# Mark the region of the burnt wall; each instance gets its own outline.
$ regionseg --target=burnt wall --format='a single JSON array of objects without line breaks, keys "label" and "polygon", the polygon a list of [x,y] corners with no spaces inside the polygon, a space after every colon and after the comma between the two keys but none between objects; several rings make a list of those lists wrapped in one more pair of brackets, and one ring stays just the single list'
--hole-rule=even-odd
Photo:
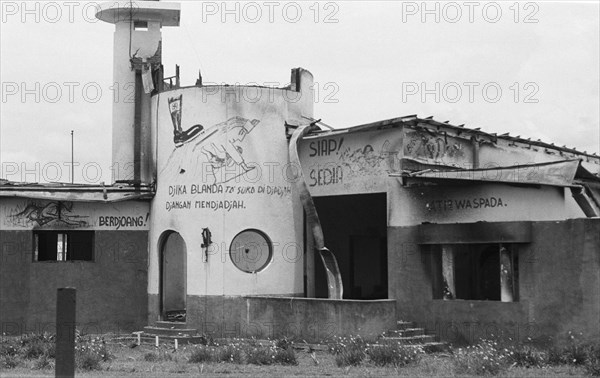
[{"label": "burnt wall", "polygon": [[94,261],[42,262],[32,262],[33,240],[32,231],[1,231],[2,258],[0,266],[0,318],[3,332],[12,334],[43,331],[54,332],[56,297],[56,289],[60,287],[75,287],[77,291],[77,316],[78,328],[86,333],[129,332],[140,329],[147,323],[147,267],[148,235],[147,231],[96,231],[94,238]]},{"label": "burnt wall", "polygon": [[312,342],[324,341],[339,335],[359,335],[367,339],[374,339],[384,331],[395,328],[396,319],[395,302],[391,300],[360,301],[356,300],[338,300],[292,297],[198,296],[187,296],[187,326],[214,337],[240,337],[277,338],[285,336],[291,339]]},{"label": "burnt wall", "polygon": [[32,235],[31,231],[0,231],[0,245],[2,255],[0,261],[0,322],[2,326],[1,333],[12,334],[20,333],[20,332],[27,320],[27,314],[29,298],[29,274],[32,260],[31,253]]},{"label": "burnt wall", "polygon": [[519,244],[519,300],[515,302],[478,301],[470,300],[433,300],[429,251],[420,245],[419,226],[407,227],[392,227],[388,228],[389,297],[397,300],[398,318],[416,321],[444,340],[458,344],[475,342],[478,338],[499,336],[516,340],[534,339],[543,342],[553,342],[563,340],[570,331],[583,334],[584,338],[592,340],[600,338],[600,219],[575,219],[558,222],[502,222],[497,225],[508,226],[531,225],[531,242]]}]

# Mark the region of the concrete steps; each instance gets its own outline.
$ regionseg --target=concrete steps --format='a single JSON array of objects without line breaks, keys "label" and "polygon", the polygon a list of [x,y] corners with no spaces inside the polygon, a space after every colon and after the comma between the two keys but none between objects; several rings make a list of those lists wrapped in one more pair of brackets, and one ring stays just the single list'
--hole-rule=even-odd
[{"label": "concrete steps", "polygon": [[420,336],[400,337],[384,337],[380,338],[380,342],[387,344],[400,344],[405,345],[410,344],[414,345],[415,344],[425,344],[431,342],[435,342],[435,336],[431,335],[418,335]]},{"label": "concrete steps", "polygon": [[425,328],[416,327],[413,322],[401,321],[397,321],[396,329],[386,331],[379,337],[378,342],[381,345],[392,345],[396,344],[408,346],[422,347],[426,352],[430,353],[447,351],[449,347],[447,343],[437,341],[436,336],[427,334]]},{"label": "concrete steps", "polygon": [[160,321],[157,321],[155,324],[156,327],[174,329],[186,329],[188,325],[184,322],[161,321]]},{"label": "concrete steps", "polygon": [[[376,344],[369,344],[373,347],[398,344],[405,346],[421,347],[428,353],[443,352],[448,350],[449,346],[447,343],[436,340],[436,336],[428,334],[424,328],[416,327],[413,322],[402,321],[398,321],[396,329],[385,331],[378,339]],[[167,343],[174,344],[176,339],[179,344],[206,344],[207,340],[205,336],[199,335],[197,329],[188,328],[186,322],[158,321],[152,326],[146,326],[143,331],[134,333],[136,337],[139,332],[141,342],[146,343],[155,343],[157,335],[159,338],[159,343]]]},{"label": "concrete steps", "polygon": [[197,329],[184,329],[170,328],[166,328],[151,326],[145,326],[144,329],[144,333],[149,335],[158,336],[181,336],[179,337],[188,336],[192,336],[197,335]]},{"label": "concrete steps", "polygon": [[187,324],[183,322],[157,321],[154,326],[146,326],[140,336],[142,342],[156,343],[156,337],[159,337],[159,343],[170,343],[174,344],[176,339],[178,344],[206,344],[207,340],[204,336],[199,335],[197,329],[187,328]]},{"label": "concrete steps", "polygon": [[396,330],[404,330],[408,328],[412,328],[414,327],[414,323],[413,322],[403,321],[399,320],[398,322],[397,320]]},{"label": "concrete steps", "polygon": [[391,330],[384,332],[383,336],[388,337],[403,337],[420,336],[425,335],[425,330],[422,328],[405,328],[407,329],[399,330]]}]

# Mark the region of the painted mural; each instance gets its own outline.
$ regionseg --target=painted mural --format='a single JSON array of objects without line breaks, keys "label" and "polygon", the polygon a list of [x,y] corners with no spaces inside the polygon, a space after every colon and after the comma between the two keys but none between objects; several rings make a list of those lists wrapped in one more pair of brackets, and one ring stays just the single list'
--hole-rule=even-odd
[{"label": "painted mural", "polygon": [[403,152],[404,157],[409,158],[431,164],[439,164],[449,166],[454,166],[467,169],[472,168],[472,160],[473,152],[471,143],[467,140],[445,135],[438,132],[434,133],[419,129],[420,130],[406,130],[405,140]]},{"label": "painted mural", "polygon": [[312,195],[352,194],[385,191],[385,178],[390,173],[397,172],[400,168],[401,139],[399,133],[390,130],[316,138],[311,138],[301,141],[300,148],[300,157],[303,164],[304,175]]},{"label": "painted mural", "polygon": [[[206,143],[202,145],[201,152],[207,157],[210,174],[213,184],[223,183],[235,178],[236,176],[225,179],[225,170],[234,166],[241,176],[256,167],[248,166],[243,156],[244,152],[242,145],[246,137],[260,121],[255,119],[251,121],[245,118],[239,117],[233,117],[226,121],[216,125],[212,126],[210,135],[219,132],[224,137],[216,138],[215,142]],[[198,148],[200,144],[197,144],[194,149]]]},{"label": "painted mural", "polygon": [[469,140],[421,130],[403,129],[393,129],[319,136],[305,138],[300,144],[300,157],[303,164],[303,171],[312,195],[317,196],[386,192],[386,180],[389,174],[401,172],[402,159],[408,159],[427,164],[438,164],[455,167],[472,168],[473,147]]},{"label": "painted mural", "polygon": [[173,126],[173,135],[174,133],[173,141],[176,147],[180,147],[180,146],[196,137],[203,129],[203,125],[195,125],[185,130],[182,129],[181,120],[182,94],[177,97],[168,98],[168,104],[171,115]]},{"label": "painted mural", "polygon": [[[161,141],[161,150],[169,154],[164,162],[159,162],[159,182],[168,184],[161,187],[161,199],[163,193],[167,195],[163,208],[169,212],[176,210],[201,210],[230,212],[247,209],[249,201],[254,202],[255,197],[291,197],[291,186],[283,178],[284,172],[280,169],[275,173],[271,168],[276,152],[267,148],[269,138],[265,135],[267,131],[257,117],[234,115],[219,122],[207,121],[211,118],[189,117],[191,126],[184,127],[187,112],[194,110],[194,101],[192,97],[188,102],[183,93],[169,96],[162,114],[166,115],[167,109],[172,128],[173,142],[170,148]],[[185,99],[187,107],[182,107]]]},{"label": "painted mural", "polygon": [[[176,230],[188,246],[186,257],[187,266],[197,270],[193,273],[188,267],[188,295],[217,295],[239,293],[299,293],[302,289],[302,245],[296,236],[297,227],[292,192],[294,172],[290,172],[285,125],[286,121],[300,123],[293,117],[289,117],[288,106],[282,91],[269,88],[257,88],[261,92],[258,101],[249,102],[230,94],[229,87],[188,87],[161,93],[153,98],[153,126],[157,132],[155,141],[157,174],[156,194],[152,202],[150,245],[149,293],[158,293],[159,262],[156,258],[162,234]],[[263,272],[250,274],[239,269],[231,262],[230,247],[234,236],[247,229],[256,229],[267,235],[273,244],[272,258]],[[210,243],[203,238],[202,229],[212,234]]]},{"label": "painted mural", "polygon": [[[169,170],[173,168],[173,164],[179,159],[180,168],[178,173],[183,175],[187,171],[182,165],[187,162],[191,166],[195,161],[199,161],[198,150],[205,158],[200,167],[207,176],[209,184],[221,184],[236,178],[255,168],[248,165],[244,156],[244,149],[243,144],[246,137],[260,121],[255,119],[251,120],[237,116],[212,126],[207,129],[200,125],[195,125],[186,131],[195,130],[185,135],[176,134],[173,139],[181,143],[174,142],[176,147],[170,156],[164,169]],[[177,149],[185,143],[190,143],[191,148],[182,148],[183,154]],[[184,143],[180,141],[187,138]],[[232,169],[236,174],[231,174]]]},{"label": "painted mural", "polygon": [[120,205],[84,203],[65,201],[49,201],[25,199],[4,200],[0,205],[0,224],[3,230],[34,229],[93,229],[116,230],[147,230],[149,218],[148,205],[144,203],[131,202],[118,204]]},{"label": "painted mural", "polygon": [[68,202],[53,201],[48,203],[40,202],[28,202],[21,211],[18,205],[7,218],[8,223],[15,225],[22,224],[30,224],[36,226],[41,226],[50,225],[70,227],[86,227],[88,224],[88,216],[73,214],[73,202]]}]

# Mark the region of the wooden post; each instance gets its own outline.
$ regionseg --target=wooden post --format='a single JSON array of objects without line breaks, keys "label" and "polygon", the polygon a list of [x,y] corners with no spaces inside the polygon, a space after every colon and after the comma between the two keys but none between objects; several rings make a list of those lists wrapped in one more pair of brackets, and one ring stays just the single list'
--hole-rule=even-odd
[{"label": "wooden post", "polygon": [[56,316],[56,354],[55,377],[74,377],[75,369],[75,339],[76,317],[76,288],[57,288]]}]

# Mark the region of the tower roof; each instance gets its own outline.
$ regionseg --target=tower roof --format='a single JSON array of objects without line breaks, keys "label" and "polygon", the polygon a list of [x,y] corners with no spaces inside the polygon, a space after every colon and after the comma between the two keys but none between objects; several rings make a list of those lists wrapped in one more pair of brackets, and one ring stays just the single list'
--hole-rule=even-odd
[{"label": "tower roof", "polygon": [[179,26],[180,22],[180,3],[152,1],[113,1],[100,4],[99,10],[96,14],[97,19],[110,23],[117,23],[123,21],[160,21],[162,26]]}]

